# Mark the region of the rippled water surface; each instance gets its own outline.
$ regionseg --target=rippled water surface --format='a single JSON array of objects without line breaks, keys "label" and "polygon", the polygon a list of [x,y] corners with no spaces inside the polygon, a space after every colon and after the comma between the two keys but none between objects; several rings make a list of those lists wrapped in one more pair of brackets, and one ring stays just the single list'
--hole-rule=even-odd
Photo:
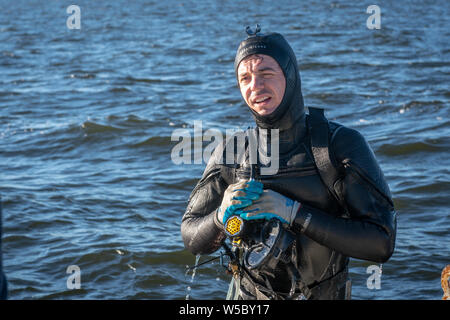
[{"label": "rippled water surface", "polygon": [[[441,299],[440,272],[450,262],[449,227],[449,149],[450,145],[449,92],[450,57],[448,24],[450,13],[448,1],[381,1],[381,30],[369,30],[366,26],[368,3],[315,1],[68,1],[44,1],[0,1],[0,191],[3,203],[3,255],[11,299],[186,299],[224,299],[229,279],[217,263],[197,269],[194,280],[185,267],[194,263],[195,257],[184,249],[180,233],[180,222],[190,193],[204,168],[204,164],[175,165],[171,160],[171,150],[178,141],[170,141],[175,129],[186,129],[193,133],[193,120],[202,120],[203,129],[247,128],[253,121],[236,87],[233,66],[234,55],[246,25],[260,23],[264,30],[277,31],[285,35],[297,54],[306,105],[326,108],[328,118],[362,131],[373,147],[391,188],[398,213],[397,251],[383,267],[380,290],[369,290],[366,285],[368,261],[352,260],[353,299]],[[68,30],[66,7],[77,4],[81,11],[81,30]],[[81,270],[81,289],[69,290],[66,285],[69,265],[78,265]]]}]

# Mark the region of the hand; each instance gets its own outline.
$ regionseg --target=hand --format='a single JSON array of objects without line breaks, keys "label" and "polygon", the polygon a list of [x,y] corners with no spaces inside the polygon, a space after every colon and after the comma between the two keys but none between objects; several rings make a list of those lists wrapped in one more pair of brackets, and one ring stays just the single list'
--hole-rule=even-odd
[{"label": "hand", "polygon": [[223,225],[229,217],[235,214],[236,210],[244,208],[252,204],[254,200],[257,200],[263,192],[263,183],[253,180],[248,181],[241,181],[231,185],[225,190],[224,196],[221,204],[217,211],[217,218]]},{"label": "hand", "polygon": [[301,206],[300,203],[271,190],[264,190],[262,194],[257,201],[254,201],[253,204],[244,209],[240,209],[235,213],[239,214],[242,219],[247,220],[252,220],[261,219],[268,220],[275,218],[284,223],[291,225],[295,218],[297,213]]}]

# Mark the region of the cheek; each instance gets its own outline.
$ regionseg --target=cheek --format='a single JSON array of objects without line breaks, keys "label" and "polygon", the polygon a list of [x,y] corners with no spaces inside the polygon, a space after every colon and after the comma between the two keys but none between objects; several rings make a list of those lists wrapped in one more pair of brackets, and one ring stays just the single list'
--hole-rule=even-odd
[{"label": "cheek", "polygon": [[286,82],[284,81],[282,81],[278,83],[277,92],[277,93],[281,100],[282,99],[284,95],[286,86]]},{"label": "cheek", "polygon": [[246,86],[240,86],[240,90],[242,97],[246,100],[244,101],[248,102],[249,95],[249,91],[250,92]]},{"label": "cheek", "polygon": [[266,88],[270,90],[271,92],[278,100],[283,98],[284,92],[284,85],[278,81],[274,80],[276,81],[272,81]]}]

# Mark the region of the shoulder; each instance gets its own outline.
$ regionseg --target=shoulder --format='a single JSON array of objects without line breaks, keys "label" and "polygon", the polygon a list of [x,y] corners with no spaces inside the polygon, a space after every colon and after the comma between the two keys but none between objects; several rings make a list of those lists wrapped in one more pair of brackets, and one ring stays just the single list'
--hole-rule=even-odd
[{"label": "shoulder", "polygon": [[333,133],[330,144],[332,149],[332,152],[336,160],[341,166],[343,162],[348,163],[374,185],[384,194],[391,198],[391,194],[383,173],[376,158],[376,156],[369,143],[366,139],[358,130],[341,125],[338,125]]},{"label": "shoulder", "polygon": [[371,149],[369,144],[363,135],[357,130],[343,125],[335,122],[329,122],[330,132],[330,145],[340,153],[344,156],[350,156],[362,148],[367,152],[372,153],[372,149]]},{"label": "shoulder", "polygon": [[334,122],[330,122],[330,145],[336,161],[340,164],[344,161],[350,160],[360,164],[369,163],[376,163],[375,156],[369,144],[363,135],[357,130]]}]

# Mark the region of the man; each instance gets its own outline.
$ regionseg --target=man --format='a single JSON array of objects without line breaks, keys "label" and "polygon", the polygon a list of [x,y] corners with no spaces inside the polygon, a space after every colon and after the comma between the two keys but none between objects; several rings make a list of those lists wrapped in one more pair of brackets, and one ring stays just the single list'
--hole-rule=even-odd
[{"label": "man", "polygon": [[[261,277],[256,270],[244,270],[240,274],[240,299],[344,299],[348,290],[348,262],[350,257],[382,263],[388,260],[393,253],[396,233],[396,217],[390,191],[373,153],[365,139],[357,131],[326,120],[310,107],[310,114],[306,115],[301,89],[301,83],[295,54],[282,35],[275,33],[264,35],[257,31],[250,34],[239,46],[235,60],[235,68],[239,89],[256,122],[256,131],[263,129],[277,129],[279,134],[279,169],[276,174],[263,176],[256,169],[255,180],[248,181],[251,166],[247,142],[243,155],[235,155],[236,164],[223,164],[220,160],[232,145],[229,140],[217,147],[205,169],[203,176],[191,194],[187,208],[182,220],[181,231],[186,248],[195,254],[208,254],[217,250],[225,239],[224,224],[230,216],[238,215],[245,221],[263,221],[276,218],[295,235],[295,246],[291,247],[292,255],[299,276],[294,295],[286,264],[280,262],[273,271],[271,277]],[[268,142],[258,145],[263,154],[268,152]],[[257,169],[268,165],[258,161]]]}]

